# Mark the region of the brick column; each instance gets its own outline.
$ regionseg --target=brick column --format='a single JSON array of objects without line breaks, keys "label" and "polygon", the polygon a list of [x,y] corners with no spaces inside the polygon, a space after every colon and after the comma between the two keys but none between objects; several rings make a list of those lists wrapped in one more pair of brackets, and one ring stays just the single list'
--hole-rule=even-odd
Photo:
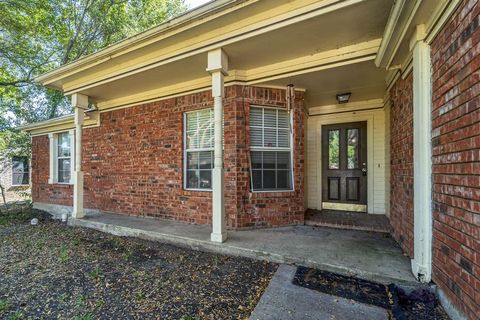
[{"label": "brick column", "polygon": [[222,49],[217,49],[208,52],[208,64],[207,71],[211,74],[212,80],[212,94],[214,101],[214,167],[212,177],[213,181],[212,208],[212,226],[211,241],[216,242],[224,242],[227,238],[225,218],[224,183],[223,152],[223,108],[224,86],[224,76],[228,71],[228,58]]}]

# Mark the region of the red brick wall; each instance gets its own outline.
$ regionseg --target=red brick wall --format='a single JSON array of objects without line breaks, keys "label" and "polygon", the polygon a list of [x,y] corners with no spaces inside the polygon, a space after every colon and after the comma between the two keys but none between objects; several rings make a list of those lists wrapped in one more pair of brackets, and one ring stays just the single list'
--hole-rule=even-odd
[{"label": "red brick wall", "polygon": [[477,319],[480,314],[480,40],[479,16],[480,10],[479,0],[463,2],[436,37],[431,45],[433,94],[432,127],[433,163],[433,279],[455,305],[471,319]]},{"label": "red brick wall", "polygon": [[237,108],[237,120],[238,138],[237,145],[238,153],[237,180],[238,216],[237,227],[266,226],[275,226],[293,224],[303,224],[304,220],[304,129],[304,106],[303,93],[297,92],[293,116],[294,120],[293,145],[294,160],[293,167],[295,192],[267,192],[253,193],[249,192],[250,186],[249,128],[249,120],[244,116],[249,114],[251,105],[285,107],[285,90],[276,90],[252,87],[238,87],[236,104]]},{"label": "red brick wall", "polygon": [[390,175],[390,221],[393,231],[393,235],[404,251],[411,257],[413,257],[413,90],[412,92],[413,78],[411,73],[406,79],[398,79],[390,91],[390,101],[391,105],[390,120],[390,128],[391,132],[390,141],[390,156],[391,160]]},{"label": "red brick wall", "polygon": [[[213,101],[210,91],[200,93],[102,113],[100,126],[83,130],[83,164],[86,208],[127,214],[158,217],[202,224],[211,223],[211,192],[183,190],[183,112],[212,107]],[[294,140],[295,192],[285,193],[250,193],[248,116],[250,104],[285,107],[284,90],[234,86],[227,87],[224,102],[225,193],[227,225],[232,228],[280,225],[302,223],[304,210],[303,169],[304,163],[303,122],[303,94],[298,93],[298,98],[296,103]],[[39,147],[33,151],[41,161],[32,165],[34,171],[42,175],[42,184],[34,183],[33,188],[38,196],[35,201],[53,203],[40,186],[46,186],[56,192],[61,187],[48,185],[48,137],[38,137]],[[46,152],[37,153],[41,143]]]},{"label": "red brick wall", "polygon": [[32,137],[32,161],[31,159],[32,172],[31,176],[32,182],[32,201],[71,206],[73,205],[73,186],[62,184],[48,184],[49,174],[49,140],[47,135],[39,136]]}]

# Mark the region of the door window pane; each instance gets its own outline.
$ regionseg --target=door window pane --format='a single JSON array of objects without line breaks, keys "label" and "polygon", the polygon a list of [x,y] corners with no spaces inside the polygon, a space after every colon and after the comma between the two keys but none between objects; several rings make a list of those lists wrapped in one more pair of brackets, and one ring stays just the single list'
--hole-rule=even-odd
[{"label": "door window pane", "polygon": [[358,168],[358,150],[359,142],[358,144],[359,136],[359,129],[348,129],[347,132],[347,161],[348,169],[354,169]]},{"label": "door window pane", "polygon": [[340,131],[337,129],[333,130],[329,130],[328,133],[328,168],[331,169],[339,169],[340,164],[339,163],[339,141]]}]

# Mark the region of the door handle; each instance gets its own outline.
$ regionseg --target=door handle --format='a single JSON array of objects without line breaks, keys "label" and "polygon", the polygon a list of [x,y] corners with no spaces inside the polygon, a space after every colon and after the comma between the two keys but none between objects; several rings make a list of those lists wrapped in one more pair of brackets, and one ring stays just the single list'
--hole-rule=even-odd
[{"label": "door handle", "polygon": [[362,171],[363,176],[366,176],[367,174],[367,172],[366,163],[363,163],[363,167],[361,171]]}]

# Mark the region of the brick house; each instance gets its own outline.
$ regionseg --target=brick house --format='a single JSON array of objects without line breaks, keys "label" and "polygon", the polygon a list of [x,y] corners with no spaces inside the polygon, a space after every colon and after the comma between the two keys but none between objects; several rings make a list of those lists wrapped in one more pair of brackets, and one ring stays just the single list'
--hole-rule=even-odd
[{"label": "brick house", "polygon": [[284,0],[221,0],[207,4],[173,20],[39,77],[36,81],[71,96],[75,114],[22,127],[32,135],[32,198],[36,207],[71,213],[74,219],[81,219],[90,211],[145,216],[212,225],[212,241],[225,242],[228,229],[282,226],[305,223],[305,210],[348,210],[388,216],[393,236],[412,260],[412,272],[420,281],[437,283],[442,301],[451,304],[459,316],[477,320],[480,310],[480,40],[479,0],[427,0],[423,1],[389,0],[342,1]]}]

